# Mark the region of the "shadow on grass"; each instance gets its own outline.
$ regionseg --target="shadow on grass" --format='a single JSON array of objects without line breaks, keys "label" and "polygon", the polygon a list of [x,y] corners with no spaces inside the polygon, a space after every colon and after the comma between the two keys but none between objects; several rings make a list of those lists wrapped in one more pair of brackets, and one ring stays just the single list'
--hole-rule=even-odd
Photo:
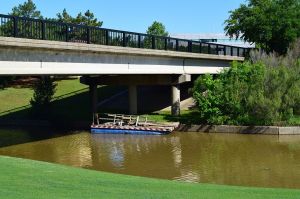
[{"label": "shadow on grass", "polygon": [[[30,105],[28,105],[16,108],[0,113],[0,121],[7,120],[47,120],[56,123],[56,122],[61,124],[70,122],[79,121],[91,121],[90,102],[89,93],[87,89],[82,89],[73,92],[56,97],[51,103],[50,107],[47,108],[47,112],[42,114],[37,114]],[[112,95],[117,92],[121,92],[120,91],[125,88],[119,87],[112,87],[104,86],[98,88],[98,95],[100,101]]]}]

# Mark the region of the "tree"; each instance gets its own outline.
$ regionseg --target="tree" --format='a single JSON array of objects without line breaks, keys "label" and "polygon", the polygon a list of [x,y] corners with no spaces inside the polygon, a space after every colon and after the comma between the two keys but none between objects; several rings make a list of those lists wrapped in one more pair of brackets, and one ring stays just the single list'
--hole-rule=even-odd
[{"label": "tree", "polygon": [[30,102],[30,104],[34,107],[32,108],[42,109],[47,108],[51,101],[55,92],[56,85],[51,77],[47,76],[43,76],[45,77],[41,77],[35,84],[33,90],[34,88],[34,93],[33,97]]},{"label": "tree", "polygon": [[80,12],[76,17],[72,17],[67,11],[65,8],[62,13],[58,13],[57,16],[57,20],[60,22],[71,23],[80,25],[84,25],[97,27],[101,27],[103,23],[103,22],[98,20],[90,10],[88,10],[83,14]]},{"label": "tree", "polygon": [[20,4],[17,6],[13,7],[12,12],[8,14],[21,17],[35,18],[39,19],[43,18],[40,11],[38,11],[36,6],[34,2],[32,0],[28,0],[22,4]]},{"label": "tree", "polygon": [[[166,30],[165,26],[160,22],[154,21],[151,26],[149,26],[146,32],[147,34],[157,36],[162,36],[166,37],[170,35],[169,34]],[[144,48],[152,48],[152,38],[150,37],[148,37],[144,39]],[[164,41],[157,39],[155,42],[156,49],[164,49],[164,45],[165,45]]]},{"label": "tree", "polygon": [[269,52],[275,51],[280,54],[285,54],[290,44],[294,42],[300,35],[300,0],[248,0],[248,4],[243,4],[237,9],[230,12],[230,17],[225,22],[225,32],[231,37],[241,38],[242,39],[249,42],[255,42],[260,47]]},{"label": "tree", "polygon": [[165,26],[160,22],[154,21],[151,26],[149,26],[147,30],[147,34],[159,36],[165,36],[165,37],[169,36],[169,34],[166,30]]}]

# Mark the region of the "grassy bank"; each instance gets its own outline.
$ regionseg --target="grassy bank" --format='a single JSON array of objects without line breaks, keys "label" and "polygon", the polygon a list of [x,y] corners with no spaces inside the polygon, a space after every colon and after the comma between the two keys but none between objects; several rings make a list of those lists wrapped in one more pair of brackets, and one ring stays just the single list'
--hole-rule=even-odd
[{"label": "grassy bank", "polygon": [[[91,121],[90,107],[89,94],[87,86],[80,83],[78,78],[74,78],[70,79],[60,80],[56,81],[57,85],[55,94],[54,98],[52,102],[50,111],[45,118],[38,117],[38,119],[46,119],[62,121]],[[19,120],[28,119],[37,119],[31,112],[30,100],[33,96],[33,92],[32,88],[28,87],[18,87],[10,87],[0,90],[0,115],[1,119],[15,119]],[[107,98],[119,92],[124,88],[109,86],[111,87],[103,86],[99,86],[98,91],[99,101]]]},{"label": "grassy bank", "polygon": [[4,198],[8,199],[13,198],[196,198],[215,199],[219,198],[226,199],[228,198],[233,199],[237,198],[250,199],[264,198],[265,199],[287,199],[291,198],[295,199],[300,198],[300,190],[277,189],[252,188],[202,184],[195,184],[145,178],[106,173],[46,163],[28,160],[0,156],[0,198]]}]

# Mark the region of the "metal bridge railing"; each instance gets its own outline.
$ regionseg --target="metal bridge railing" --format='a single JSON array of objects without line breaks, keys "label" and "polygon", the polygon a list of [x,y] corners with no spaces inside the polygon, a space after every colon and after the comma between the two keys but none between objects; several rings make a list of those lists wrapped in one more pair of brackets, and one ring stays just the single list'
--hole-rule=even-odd
[{"label": "metal bridge railing", "polygon": [[138,48],[163,50],[196,53],[245,57],[249,52],[251,48],[245,48],[233,46],[209,43],[176,38],[158,36],[132,32],[93,27],[82,25],[78,25],[48,20],[34,19],[0,14],[0,36],[45,40],[70,42],[105,45]]}]

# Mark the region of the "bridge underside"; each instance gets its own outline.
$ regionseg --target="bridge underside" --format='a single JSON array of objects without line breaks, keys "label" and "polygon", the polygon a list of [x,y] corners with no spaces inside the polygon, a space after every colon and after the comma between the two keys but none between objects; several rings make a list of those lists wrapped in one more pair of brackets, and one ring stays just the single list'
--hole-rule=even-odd
[{"label": "bridge underside", "polygon": [[191,81],[191,75],[102,75],[98,76],[84,76],[80,78],[80,82],[84,84],[89,85],[90,91],[92,110],[92,112],[97,112],[98,97],[97,96],[97,85],[127,85],[128,87],[129,101],[129,114],[137,114],[138,110],[137,97],[138,99],[137,87],[143,85],[141,86],[147,85],[145,86],[153,85],[157,86],[166,85],[170,86],[171,92],[171,99],[170,101],[171,105],[171,109],[172,115],[180,115],[180,85]]}]

